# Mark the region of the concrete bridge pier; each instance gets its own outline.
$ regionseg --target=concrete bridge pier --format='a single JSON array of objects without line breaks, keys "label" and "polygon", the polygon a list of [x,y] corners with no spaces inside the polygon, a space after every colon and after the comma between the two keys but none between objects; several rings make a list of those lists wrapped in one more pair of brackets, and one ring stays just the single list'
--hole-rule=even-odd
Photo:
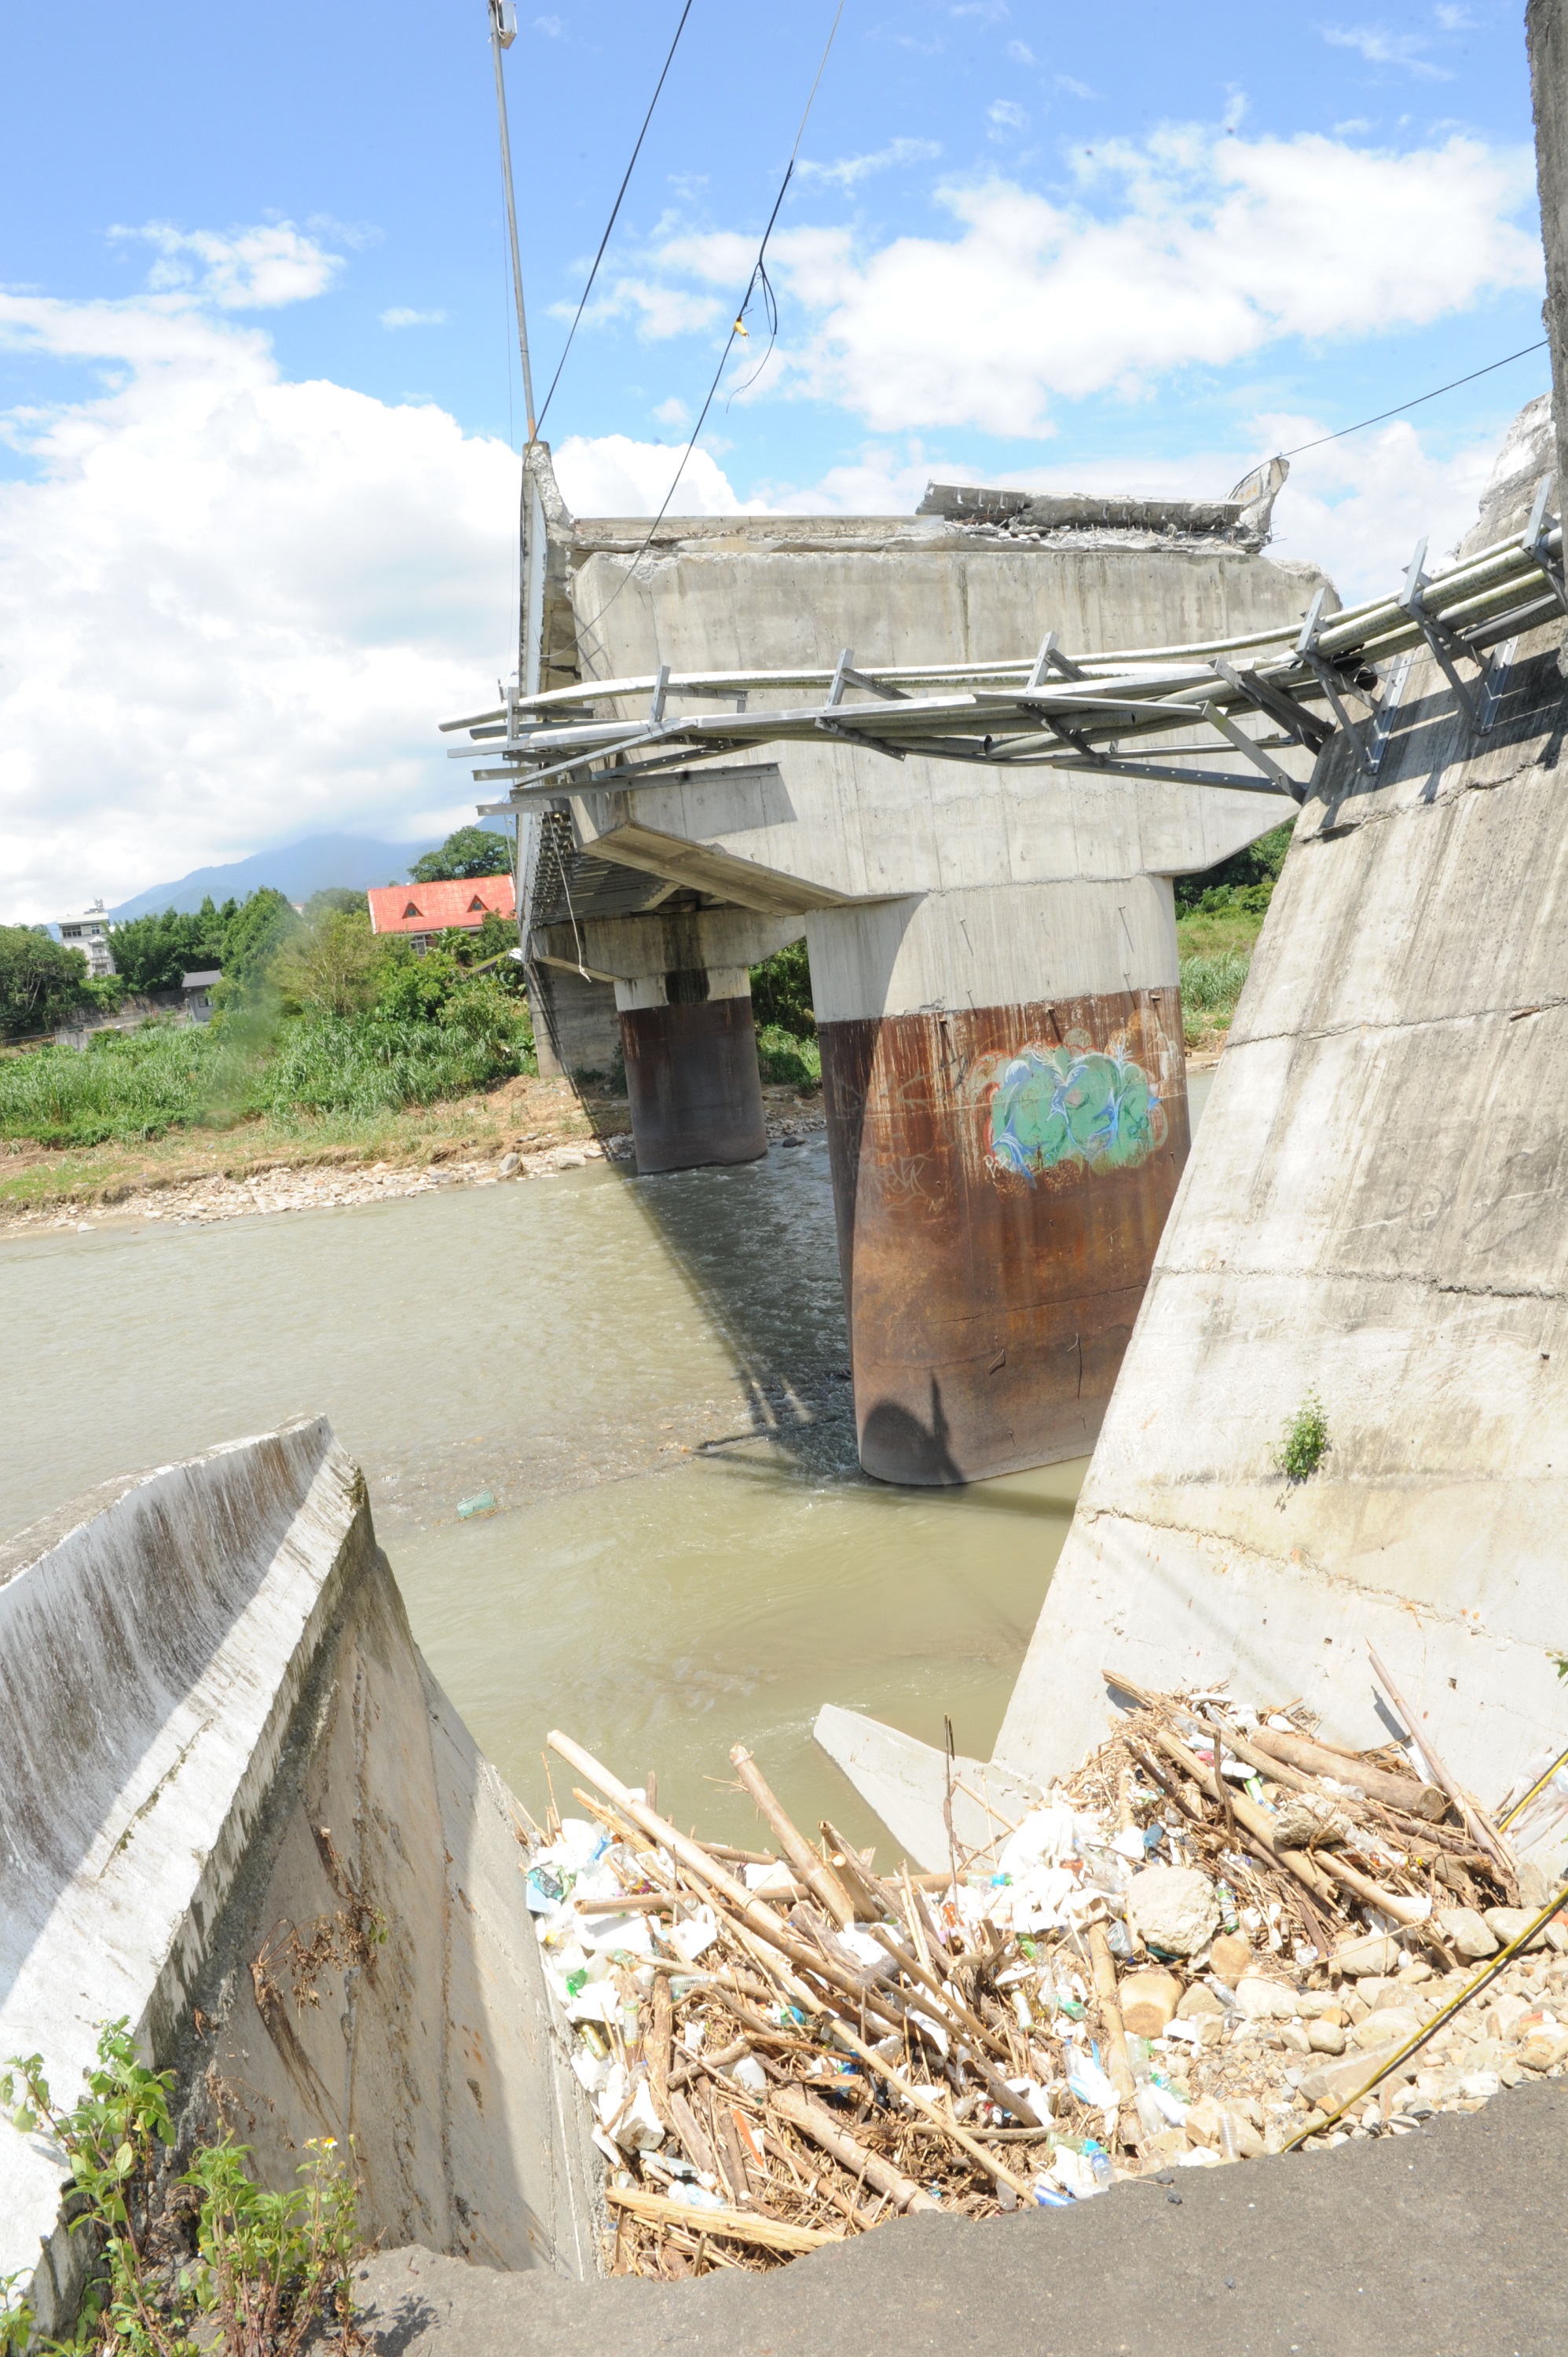
[{"label": "concrete bridge pier", "polygon": [[553,927],[549,947],[562,961],[577,956],[593,977],[614,984],[638,1170],[642,1175],[757,1160],[768,1151],[748,969],[800,933],[800,920],[763,917],[740,909],[704,910],[687,908],[632,918],[588,920],[577,928]]},{"label": "concrete bridge pier", "polygon": [[862,1464],[887,1481],[922,1485],[961,1482],[1090,1452],[1097,1436],[1189,1145],[1173,892],[1168,877],[1144,875],[933,893],[811,913],[808,927]]}]

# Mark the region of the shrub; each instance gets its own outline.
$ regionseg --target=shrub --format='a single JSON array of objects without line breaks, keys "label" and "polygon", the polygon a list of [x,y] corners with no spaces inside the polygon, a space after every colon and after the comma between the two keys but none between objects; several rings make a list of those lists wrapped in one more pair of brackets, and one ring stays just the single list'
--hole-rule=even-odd
[{"label": "shrub", "polygon": [[[249,2150],[223,2136],[197,2149],[190,2169],[171,2185],[167,2159],[176,2139],[169,2109],[175,2074],[142,2065],[124,2017],[101,2030],[97,2067],[84,2072],[84,2093],[69,2110],[55,2104],[38,2054],[15,2059],[0,2082],[0,2097],[20,2134],[48,2134],[69,2168],[74,2189],[70,2232],[88,2233],[102,2248],[71,2348],[112,2350],[125,2357],[295,2357],[328,2320],[345,2326],[351,2319],[350,2273],[358,2248],[355,2183],[338,2161],[333,2138],[309,2139],[299,2189],[277,2195],[256,2187],[245,2171]],[[32,2318],[8,2287],[0,2324],[0,2348],[17,2352],[32,2343]],[[170,2265],[163,2254],[174,2219],[195,2207],[194,2248],[184,2265]],[[61,2343],[49,2343],[50,2357],[65,2357]]]},{"label": "shrub", "polygon": [[55,942],[43,931],[26,926],[0,926],[0,1036],[26,1037],[47,1031],[91,998],[86,958],[81,951]]},{"label": "shrub", "polygon": [[821,1083],[821,1052],[814,1039],[798,1038],[777,1024],[763,1024],[757,1028],[757,1037],[759,1070],[764,1080],[773,1084],[814,1087]]},{"label": "shrub", "polygon": [[1275,1467],[1294,1485],[1308,1480],[1318,1469],[1330,1446],[1325,1412],[1316,1392],[1308,1392],[1301,1406],[1284,1426],[1274,1458]]}]

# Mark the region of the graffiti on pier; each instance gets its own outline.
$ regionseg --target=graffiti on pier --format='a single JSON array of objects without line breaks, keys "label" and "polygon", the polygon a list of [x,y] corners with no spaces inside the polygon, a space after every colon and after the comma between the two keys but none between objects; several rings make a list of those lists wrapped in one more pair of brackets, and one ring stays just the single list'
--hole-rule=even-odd
[{"label": "graffiti on pier", "polygon": [[1134,1168],[1165,1144],[1169,1125],[1153,1078],[1136,1060],[1115,1052],[1101,1051],[1070,1040],[1057,1048],[1033,1042],[1003,1057],[988,1057],[974,1072],[985,1108],[987,1164],[994,1176],[1033,1182],[1041,1174],[1075,1168],[1093,1172]]}]

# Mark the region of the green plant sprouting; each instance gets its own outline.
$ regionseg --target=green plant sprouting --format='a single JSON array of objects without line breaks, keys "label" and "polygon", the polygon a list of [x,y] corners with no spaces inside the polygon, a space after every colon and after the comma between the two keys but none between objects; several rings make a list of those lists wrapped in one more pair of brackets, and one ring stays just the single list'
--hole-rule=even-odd
[{"label": "green plant sprouting", "polygon": [[1316,1392],[1309,1391],[1294,1415],[1286,1421],[1273,1461],[1277,1469],[1292,1485],[1306,1481],[1318,1469],[1330,1445],[1325,1411]]},{"label": "green plant sprouting", "polygon": [[308,2141],[298,2188],[279,2194],[259,2188],[245,2171],[249,2152],[228,2136],[198,2147],[188,2170],[177,2177],[167,2168],[176,2137],[169,2109],[175,2075],[142,2064],[124,2018],[103,2027],[80,2102],[68,2109],[56,2105],[38,2054],[14,2059],[0,2079],[0,2100],[18,2133],[48,2135],[69,2164],[73,2183],[69,2227],[99,2242],[102,2252],[71,2341],[35,2341],[33,2316],[12,2276],[0,2286],[0,2353],[33,2349],[59,2357],[68,2349],[116,2357],[295,2357],[317,2325],[336,2319],[340,2348],[364,2345],[352,2326],[349,2278],[357,2250],[356,2185],[329,2136]]}]

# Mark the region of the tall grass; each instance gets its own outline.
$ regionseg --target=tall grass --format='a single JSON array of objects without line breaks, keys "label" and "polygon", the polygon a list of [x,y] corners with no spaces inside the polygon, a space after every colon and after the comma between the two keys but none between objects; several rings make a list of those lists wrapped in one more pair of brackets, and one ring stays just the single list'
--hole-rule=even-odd
[{"label": "tall grass", "polygon": [[765,1082],[802,1087],[815,1087],[821,1084],[821,1050],[815,1039],[800,1037],[773,1022],[757,1025],[757,1041],[760,1073]]},{"label": "tall grass", "polygon": [[1207,1034],[1229,1028],[1250,966],[1251,951],[1231,948],[1210,955],[1196,954],[1181,958],[1179,969],[1185,1038],[1189,1046]]},{"label": "tall grass", "polygon": [[52,1147],[152,1138],[177,1127],[223,1127],[260,1113],[282,1121],[332,1113],[364,1114],[425,1103],[534,1069],[525,1016],[470,1028],[457,1023],[396,1021],[368,1016],[289,1019],[274,1033],[156,1022],[130,1032],[99,1032],[85,1051],[55,1045],[0,1060],[0,1136],[29,1139]]},{"label": "tall grass", "polygon": [[205,1026],[155,1024],[129,1032],[100,1031],[85,1051],[52,1044],[26,1054],[0,1060],[0,1135],[28,1138],[48,1146],[91,1145],[111,1138],[131,1140],[158,1135],[169,1128],[234,1118],[250,1109],[252,1074],[244,1050]]},{"label": "tall grass", "polygon": [[525,1066],[516,1045],[499,1036],[477,1036],[451,1025],[356,1017],[325,1017],[287,1026],[260,1082],[260,1107],[281,1118],[292,1112],[366,1114],[419,1104],[513,1076]]}]

